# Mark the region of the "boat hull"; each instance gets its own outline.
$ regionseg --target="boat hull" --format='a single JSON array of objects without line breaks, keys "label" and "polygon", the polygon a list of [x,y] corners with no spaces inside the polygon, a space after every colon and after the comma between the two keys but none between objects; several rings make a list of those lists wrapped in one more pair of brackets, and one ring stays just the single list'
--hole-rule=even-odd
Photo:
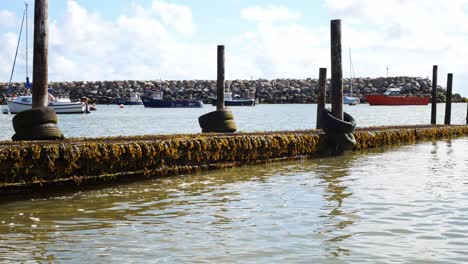
[{"label": "boat hull", "polygon": [[369,104],[372,105],[426,105],[430,102],[430,97],[405,96],[397,96],[375,95],[368,95],[366,98]]},{"label": "boat hull", "polygon": [[160,99],[156,99],[149,97],[145,96],[141,96],[143,104],[145,107],[154,108],[173,108],[177,107],[184,108],[199,108],[203,107],[203,103],[202,101],[194,100],[176,100],[172,101]]},{"label": "boat hull", "polygon": [[346,96],[344,96],[343,99],[343,104],[352,105],[356,105],[360,103],[360,99],[356,97]]},{"label": "boat hull", "polygon": [[[253,99],[239,99],[235,100],[225,100],[225,106],[255,106],[255,100]],[[211,104],[215,106],[217,105],[217,99],[212,99]]]},{"label": "boat hull", "polygon": [[144,103],[141,101],[132,101],[124,99],[118,98],[116,98],[115,101],[116,104],[121,105],[119,104],[128,105],[141,105]]},{"label": "boat hull", "polygon": [[[48,107],[52,108],[57,114],[81,114],[86,112],[86,107],[85,103],[78,102],[76,103],[49,103]],[[7,101],[8,108],[11,114],[15,114],[32,108],[32,104],[21,103],[8,100]]]}]

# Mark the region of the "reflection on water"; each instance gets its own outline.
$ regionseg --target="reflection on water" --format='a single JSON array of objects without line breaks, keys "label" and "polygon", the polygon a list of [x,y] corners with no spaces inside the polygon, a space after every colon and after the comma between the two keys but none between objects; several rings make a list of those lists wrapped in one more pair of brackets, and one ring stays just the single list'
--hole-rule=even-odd
[{"label": "reflection on water", "polygon": [[307,262],[328,263],[358,262],[427,262],[458,263],[467,261],[468,234],[467,181],[465,176],[468,166],[468,138],[441,141],[374,150],[363,153],[350,153],[344,156],[249,166],[197,174],[159,179],[37,199],[0,203],[0,263],[14,262],[121,263],[236,262],[273,263]]}]

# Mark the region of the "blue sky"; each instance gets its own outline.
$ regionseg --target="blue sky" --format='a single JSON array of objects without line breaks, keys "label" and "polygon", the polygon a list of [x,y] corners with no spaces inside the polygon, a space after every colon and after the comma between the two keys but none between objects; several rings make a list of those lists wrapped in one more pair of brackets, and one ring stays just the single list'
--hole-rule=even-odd
[{"label": "blue sky", "polygon": [[[331,19],[342,18],[343,44],[343,61],[349,62],[348,48],[352,50],[353,63],[357,77],[384,77],[388,66],[390,76],[431,76],[433,63],[439,65],[439,84],[445,85],[447,72],[454,72],[454,91],[468,97],[468,52],[465,46],[468,41],[468,0],[452,0],[449,4],[435,0],[323,0],[319,1],[293,0],[288,1],[270,0],[115,0],[110,1],[82,0],[49,0],[50,14],[49,67],[49,80],[54,81],[133,79],[216,79],[216,44],[226,44],[227,79],[274,78],[317,78],[319,67],[329,67],[329,25]],[[0,0],[0,64],[0,81],[8,81],[23,10],[23,0]],[[23,80],[25,73],[25,54],[23,41],[19,54],[14,80]],[[33,19],[33,1],[30,0],[30,27]],[[348,62],[344,64],[344,76],[349,76]],[[30,30],[30,47],[32,44],[32,30]]]}]

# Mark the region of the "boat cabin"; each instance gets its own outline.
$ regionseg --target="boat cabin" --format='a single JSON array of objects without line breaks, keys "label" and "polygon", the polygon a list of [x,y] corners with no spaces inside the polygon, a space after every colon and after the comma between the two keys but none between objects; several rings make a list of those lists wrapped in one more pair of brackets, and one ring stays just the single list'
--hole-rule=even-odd
[{"label": "boat cabin", "polygon": [[16,98],[15,101],[21,103],[28,104],[32,104],[32,96],[20,96]]},{"label": "boat cabin", "polygon": [[384,95],[389,96],[397,96],[401,95],[401,89],[399,88],[390,88],[385,91]]},{"label": "boat cabin", "polygon": [[162,90],[150,90],[146,92],[147,96],[155,100],[162,100],[164,94]]},{"label": "boat cabin", "polygon": [[136,102],[140,100],[141,99],[140,97],[140,93],[136,92],[131,92],[130,95],[130,101],[132,102]]},{"label": "boat cabin", "polygon": [[225,101],[231,101],[233,100],[232,95],[232,93],[230,92],[226,92],[225,91],[224,96]]}]

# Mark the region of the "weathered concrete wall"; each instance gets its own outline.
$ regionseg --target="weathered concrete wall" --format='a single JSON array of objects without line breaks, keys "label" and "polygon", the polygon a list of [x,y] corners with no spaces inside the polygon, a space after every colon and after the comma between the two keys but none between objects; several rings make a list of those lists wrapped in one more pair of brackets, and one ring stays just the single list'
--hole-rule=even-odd
[{"label": "weathered concrete wall", "polygon": [[[211,169],[279,160],[309,157],[316,155],[324,142],[324,137],[318,129],[308,131],[297,131],[219,134],[162,135],[87,139],[68,139],[63,141],[35,142],[16,142],[8,141],[0,142],[0,194],[5,190],[18,187],[42,186],[64,182],[77,184],[93,181],[112,181],[120,177],[149,177],[183,173]],[[468,136],[468,125],[463,126],[420,126],[363,128],[354,132],[357,142],[356,150],[396,144],[454,136]]]},{"label": "weathered concrete wall", "polygon": [[[128,97],[130,92],[143,92],[145,88],[151,88],[158,87],[164,90],[165,99],[198,99],[208,103],[209,98],[216,96],[216,80],[194,80],[160,81],[130,81],[62,82],[54,82],[50,84],[57,96],[69,96],[73,101],[85,96],[97,103],[104,104],[112,104],[116,97]],[[311,103],[317,101],[318,93],[318,79],[288,79],[260,80],[235,80],[227,81],[227,85],[233,92],[235,96],[245,97],[254,93],[261,103]],[[401,87],[404,94],[430,96],[432,85],[431,81],[426,78],[399,76],[401,77],[375,78],[357,78],[353,80],[353,95],[359,97],[364,103],[366,94],[383,93],[387,88],[396,87]],[[445,90],[439,85],[438,102],[445,102]],[[14,90],[20,93],[24,92],[24,83],[13,83]],[[344,79],[344,92],[349,92],[350,83],[349,79]],[[462,97],[455,93],[452,98],[452,102],[463,102]],[[5,92],[7,88],[6,83],[0,83],[0,92]]]}]

